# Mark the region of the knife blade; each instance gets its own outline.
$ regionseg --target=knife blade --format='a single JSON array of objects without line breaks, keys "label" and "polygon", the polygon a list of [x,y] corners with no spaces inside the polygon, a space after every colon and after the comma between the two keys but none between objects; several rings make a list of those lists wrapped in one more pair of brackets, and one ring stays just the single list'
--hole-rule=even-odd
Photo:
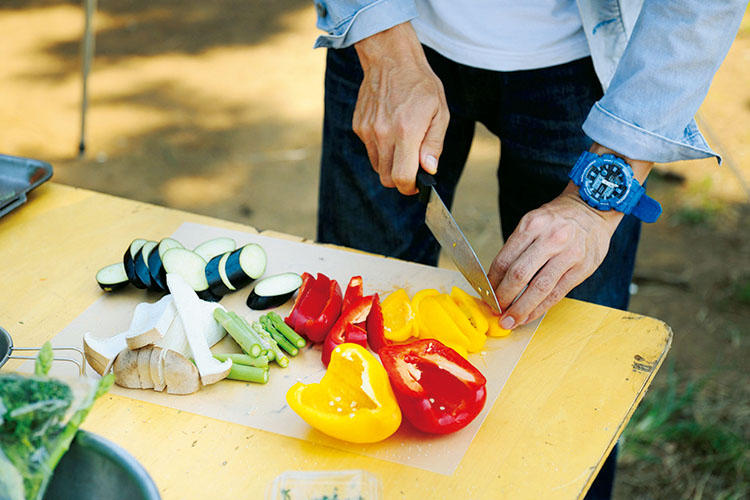
[{"label": "knife blade", "polygon": [[434,177],[420,168],[417,175],[416,180],[420,201],[426,204],[425,223],[441,246],[451,258],[464,277],[478,294],[480,298],[496,312],[501,313],[501,309],[493,288],[475,252],[436,190],[436,181]]}]

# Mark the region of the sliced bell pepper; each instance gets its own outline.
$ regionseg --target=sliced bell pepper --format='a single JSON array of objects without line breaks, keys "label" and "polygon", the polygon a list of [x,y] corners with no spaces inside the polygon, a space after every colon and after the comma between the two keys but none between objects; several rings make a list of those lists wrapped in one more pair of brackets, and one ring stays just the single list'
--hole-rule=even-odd
[{"label": "sliced bell pepper", "polygon": [[434,339],[421,339],[411,343],[384,347],[380,352],[380,357],[390,380],[395,395],[404,417],[415,427],[427,433],[445,434],[457,431],[470,423],[483,409],[486,399],[486,380],[479,370],[453,350]]},{"label": "sliced bell pepper", "polygon": [[401,342],[406,340],[416,335],[414,314],[411,302],[407,293],[404,289],[397,289],[386,297],[383,301],[382,306],[382,310],[384,325],[384,333],[386,338],[392,341]]},{"label": "sliced bell pepper", "polygon": [[347,310],[352,303],[359,298],[363,297],[363,280],[361,276],[353,276],[350,280],[346,290],[344,294],[342,310]]},{"label": "sliced bell pepper", "polygon": [[285,320],[288,325],[298,333],[305,336],[312,342],[322,342],[340,314],[343,300],[341,289],[336,281],[330,279],[322,273],[318,273],[317,278],[313,278],[305,272],[302,277],[303,283],[292,310]]},{"label": "sliced bell pepper", "polygon": [[355,344],[343,343],[332,352],[330,364],[320,383],[306,384],[298,382],[290,388],[286,395],[286,399],[290,407],[311,426],[328,435],[346,441],[356,443],[373,443],[387,438],[399,428],[402,416],[385,370],[375,357],[364,348]]},{"label": "sliced bell pepper", "polygon": [[477,299],[458,287],[453,287],[450,296],[457,305],[476,329],[483,334],[486,334],[489,328],[488,320],[483,312],[477,303]]},{"label": "sliced bell pepper", "polygon": [[378,293],[373,296],[372,306],[366,322],[367,342],[370,348],[373,352],[378,353],[381,348],[392,343],[390,340],[385,337],[384,326],[384,320]]},{"label": "sliced bell pepper", "polygon": [[480,331],[476,328],[451,297],[445,293],[435,297],[448,314],[453,322],[467,339],[467,343],[466,347],[469,352],[476,352],[481,350],[485,343],[486,339],[485,331]]},{"label": "sliced bell pepper", "polygon": [[499,315],[485,303],[479,299],[474,298],[475,302],[482,313],[488,321],[488,328],[487,335],[491,337],[505,337],[511,334],[511,330],[504,329],[500,324],[500,315]]},{"label": "sliced bell pepper", "polygon": [[346,342],[353,342],[366,347],[367,343],[367,337],[366,330],[357,325],[366,321],[372,306],[374,296],[371,295],[358,298],[351,303],[347,309],[343,310],[333,326],[327,334],[324,343],[322,353],[322,361],[325,366],[328,366],[331,354],[335,347]]},{"label": "sliced bell pepper", "polygon": [[442,303],[440,294],[423,298],[420,302],[417,314],[420,327],[420,338],[430,338],[439,340],[444,344],[458,351],[462,355],[468,351],[470,342],[466,334],[458,327],[444,307]]},{"label": "sliced bell pepper", "polygon": [[421,321],[420,308],[421,301],[425,298],[441,294],[438,290],[432,289],[424,289],[417,292],[412,299],[412,310],[415,316],[415,333],[419,338],[423,337],[423,332],[426,333],[427,331]]}]

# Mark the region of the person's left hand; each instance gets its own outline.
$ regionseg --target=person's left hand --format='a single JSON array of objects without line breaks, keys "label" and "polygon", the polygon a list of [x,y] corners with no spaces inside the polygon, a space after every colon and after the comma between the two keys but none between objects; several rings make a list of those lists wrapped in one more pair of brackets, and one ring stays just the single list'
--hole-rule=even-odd
[{"label": "person's left hand", "polygon": [[541,207],[526,214],[493,261],[488,274],[503,312],[501,322],[503,328],[510,329],[534,320],[539,317],[597,269],[607,254],[612,235],[623,216],[621,212],[611,211],[604,212],[592,208],[579,197],[577,187],[571,182],[561,195]]}]

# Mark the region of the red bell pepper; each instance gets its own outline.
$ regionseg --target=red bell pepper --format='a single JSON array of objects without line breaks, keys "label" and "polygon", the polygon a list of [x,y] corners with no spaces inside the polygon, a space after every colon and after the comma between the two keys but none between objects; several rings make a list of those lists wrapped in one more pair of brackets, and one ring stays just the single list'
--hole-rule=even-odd
[{"label": "red bell pepper", "polygon": [[384,347],[392,344],[392,341],[386,338],[384,332],[384,321],[379,299],[379,295],[375,293],[373,300],[371,310],[367,318],[366,325],[367,337],[367,341],[371,350],[376,353],[377,353]]},{"label": "red bell pepper", "polygon": [[320,273],[314,278],[305,272],[302,276],[303,283],[291,312],[285,319],[286,323],[298,333],[305,336],[312,342],[322,342],[340,314],[343,299],[341,289],[337,282]]},{"label": "red bell pepper", "polygon": [[347,310],[354,302],[356,300],[363,297],[363,280],[361,276],[355,276],[351,278],[346,290],[344,294],[342,310],[343,311]]},{"label": "red bell pepper", "polygon": [[370,296],[358,297],[348,308],[343,311],[336,322],[326,336],[322,352],[322,361],[325,366],[329,366],[328,365],[332,351],[339,345],[346,342],[352,342],[367,347],[367,331],[358,324],[366,322],[372,306],[374,296]]},{"label": "red bell pepper", "polygon": [[466,426],[481,412],[486,400],[486,379],[479,371],[457,352],[434,339],[421,339],[408,344],[384,346],[378,353],[389,377],[393,390],[403,414],[413,426],[427,433],[444,434],[454,432]]}]

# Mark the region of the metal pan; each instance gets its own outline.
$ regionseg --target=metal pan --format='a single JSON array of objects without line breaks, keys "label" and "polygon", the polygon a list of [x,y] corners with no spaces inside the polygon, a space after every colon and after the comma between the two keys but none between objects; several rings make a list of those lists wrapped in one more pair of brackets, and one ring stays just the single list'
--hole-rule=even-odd
[{"label": "metal pan", "polygon": [[0,218],[4,215],[26,202],[27,198],[27,193],[49,179],[53,172],[52,166],[48,163],[37,160],[4,155],[0,155]]},{"label": "metal pan", "polygon": [[[34,347],[15,347],[11,336],[6,330],[0,327],[0,369],[6,363],[8,359],[16,359],[33,360],[36,356],[14,355],[14,352],[38,352],[40,348]],[[63,361],[75,364],[77,367],[80,375],[86,375],[86,365],[85,356],[82,350],[76,347],[52,347],[53,351],[75,351],[80,355],[81,359],[79,362],[77,359],[54,356],[54,361]]]}]

